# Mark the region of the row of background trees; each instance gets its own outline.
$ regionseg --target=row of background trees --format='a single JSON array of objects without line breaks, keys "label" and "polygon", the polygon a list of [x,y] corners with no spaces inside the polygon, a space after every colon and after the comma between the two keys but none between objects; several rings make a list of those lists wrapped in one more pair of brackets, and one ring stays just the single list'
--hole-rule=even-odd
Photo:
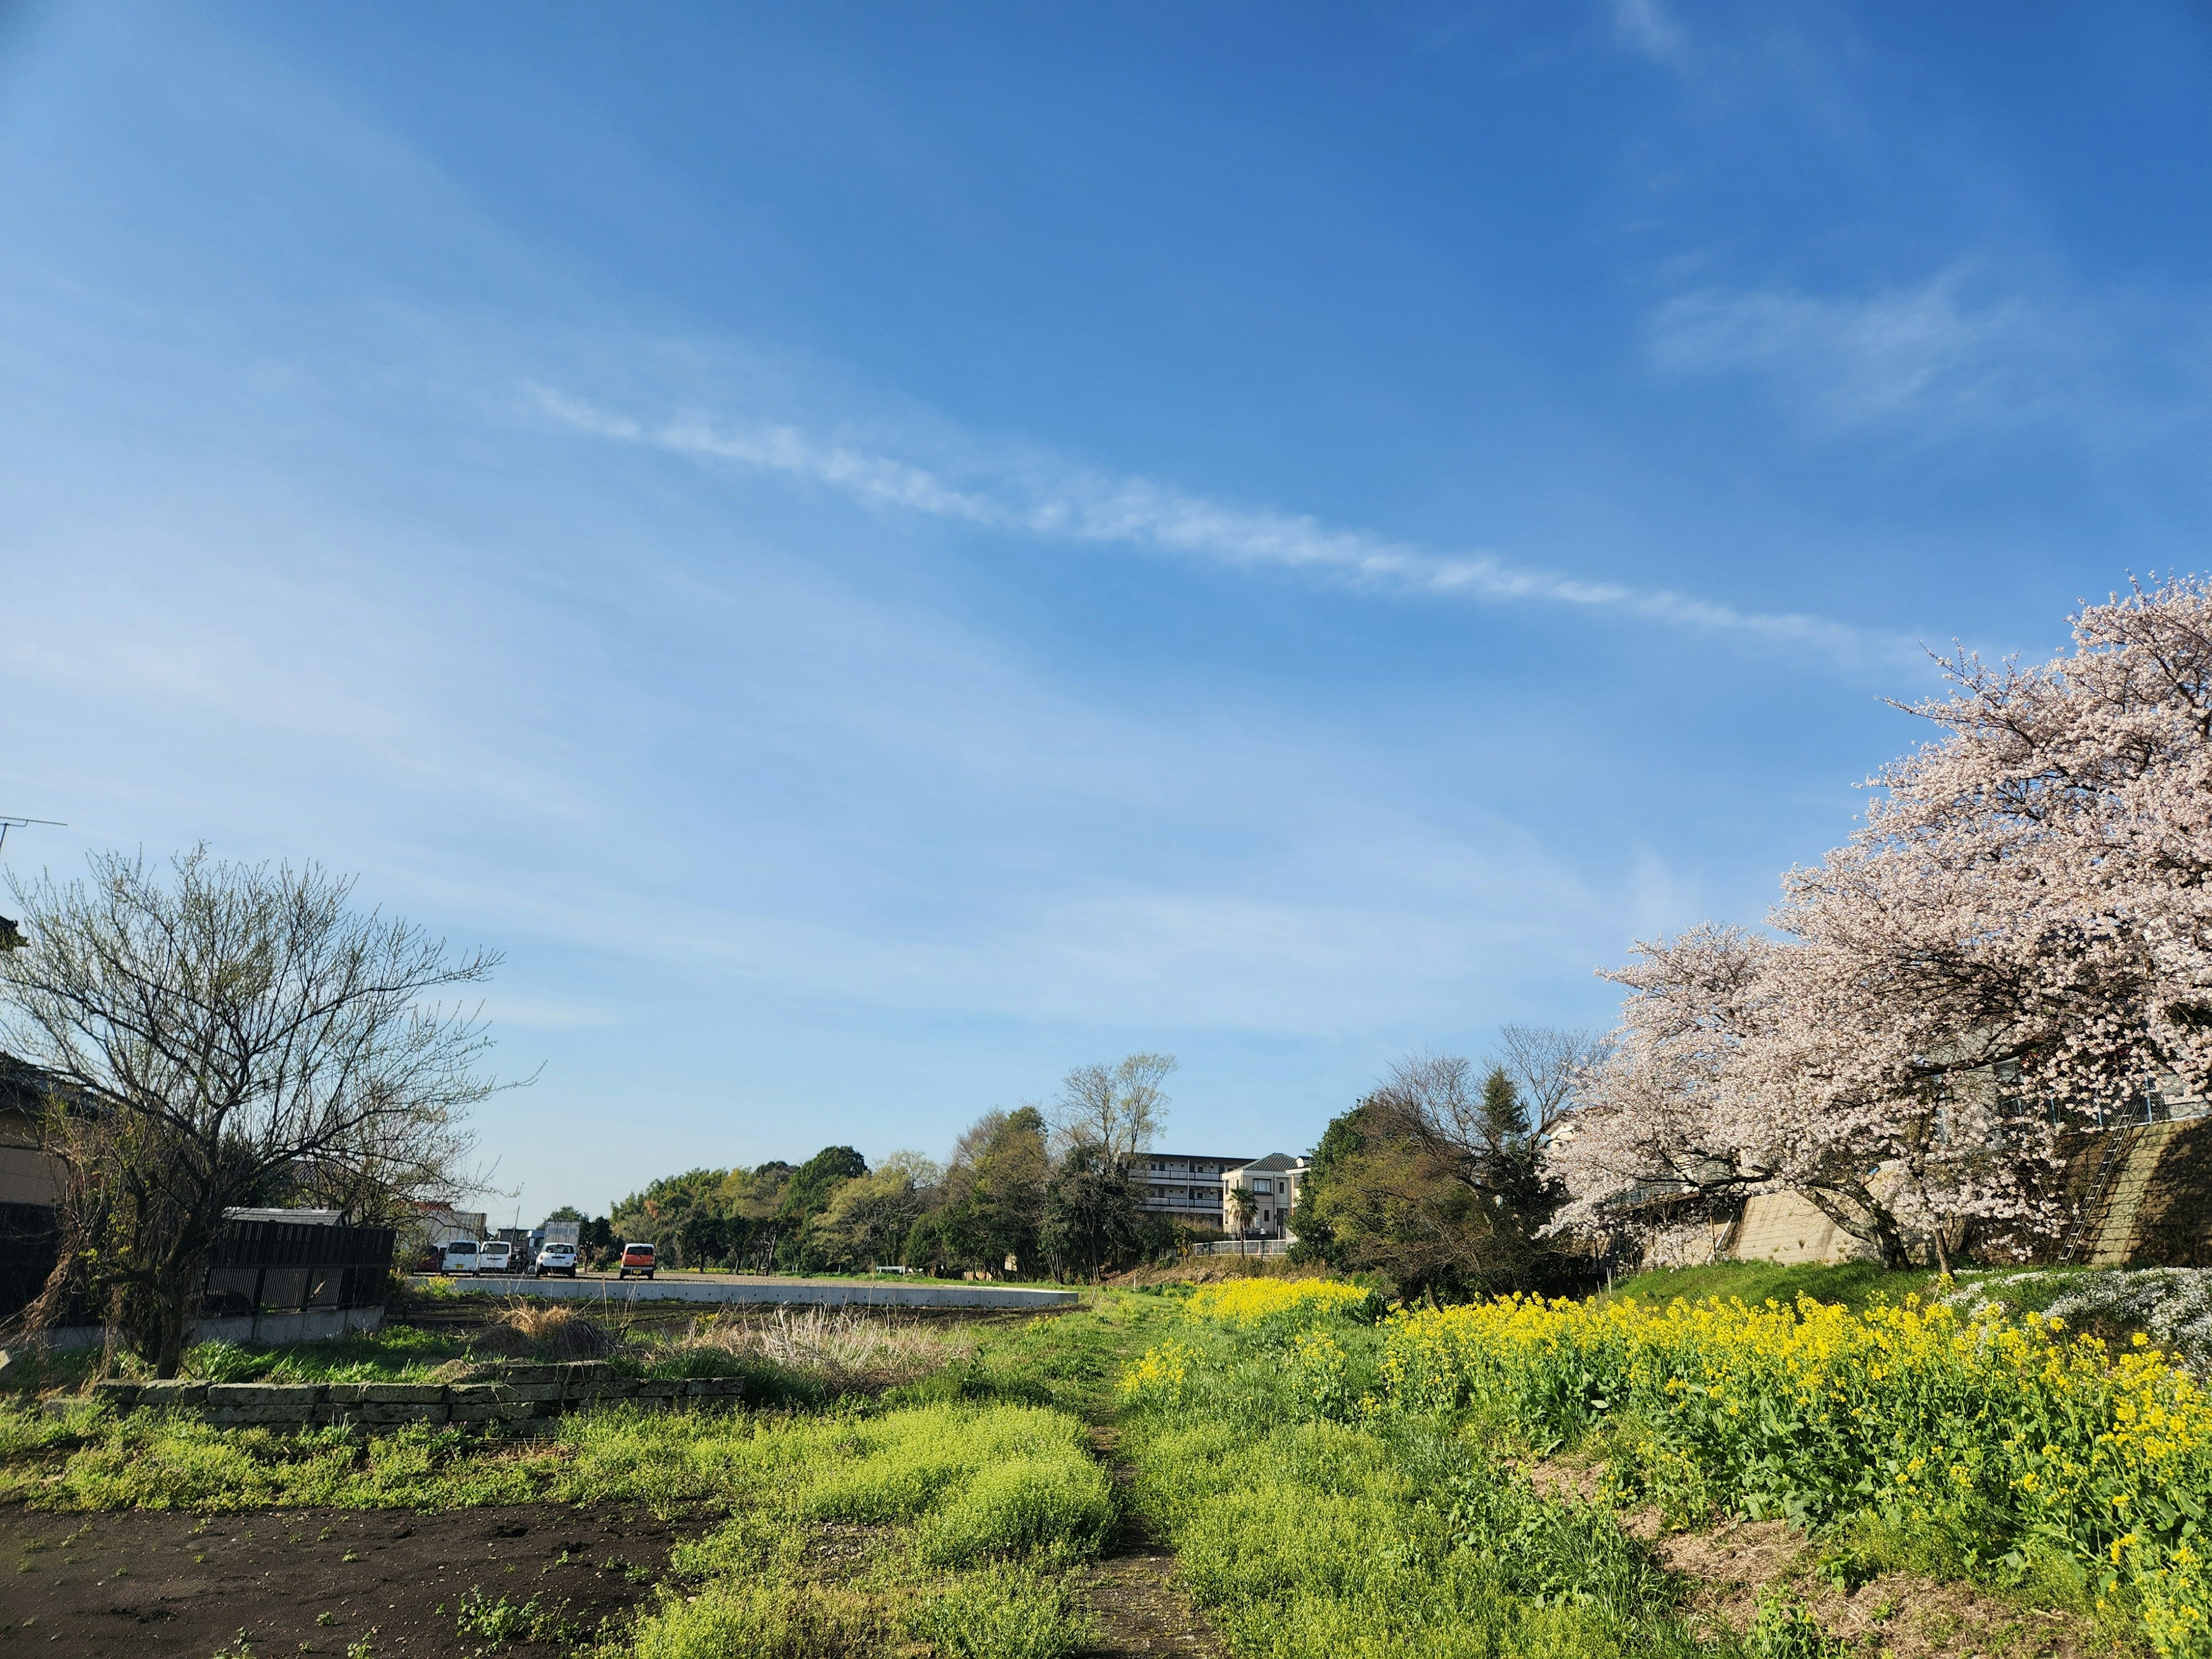
[{"label": "row of background trees", "polygon": [[[672,1267],[816,1273],[895,1262],[938,1275],[982,1273],[1088,1278],[1173,1254],[1205,1233],[1141,1208],[1139,1162],[1164,1122],[1170,1056],[1139,1054],[1071,1072],[1054,1103],[986,1113],[959,1139],[944,1164],[903,1151],[872,1167],[850,1146],[828,1147],[799,1167],[777,1161],[750,1169],[700,1169],[656,1182],[617,1205],[592,1237],[652,1241]],[[1546,1166],[1546,1151],[1573,1106],[1577,1081],[1604,1059],[1606,1043],[1585,1032],[1510,1024],[1484,1067],[1455,1055],[1419,1054],[1396,1065],[1380,1085],[1327,1127],[1291,1220],[1297,1260],[1383,1277],[1405,1295],[1456,1299],[1514,1290],[1566,1291],[1589,1275],[1589,1251],[1547,1231],[1568,1193]]]},{"label": "row of background trees", "polygon": [[603,1224],[608,1241],[651,1241],[671,1266],[761,1272],[823,1272],[898,1263],[938,1275],[978,1274],[1091,1278],[1174,1249],[1179,1240],[1170,1222],[1140,1212],[1133,1166],[1164,1122],[1172,1056],[1146,1053],[1072,1070],[1054,1102],[987,1112],[963,1134],[942,1164],[916,1152],[894,1152],[872,1167],[851,1146],[828,1146],[799,1166],[775,1160],[750,1169],[699,1169],[659,1180],[616,1204]]}]

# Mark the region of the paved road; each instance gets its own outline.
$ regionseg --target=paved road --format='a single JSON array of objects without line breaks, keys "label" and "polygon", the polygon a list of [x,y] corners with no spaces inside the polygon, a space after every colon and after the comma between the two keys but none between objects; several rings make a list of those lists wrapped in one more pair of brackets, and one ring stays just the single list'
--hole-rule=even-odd
[{"label": "paved road", "polygon": [[[449,1282],[463,1295],[533,1296],[558,1300],[725,1304],[1047,1309],[1074,1305],[1080,1298],[1077,1291],[884,1277],[867,1279],[818,1279],[670,1271],[657,1273],[654,1279],[620,1280],[612,1274],[583,1273],[577,1279],[516,1277],[457,1277]],[[428,1277],[414,1276],[408,1282],[418,1290],[430,1283]]]}]

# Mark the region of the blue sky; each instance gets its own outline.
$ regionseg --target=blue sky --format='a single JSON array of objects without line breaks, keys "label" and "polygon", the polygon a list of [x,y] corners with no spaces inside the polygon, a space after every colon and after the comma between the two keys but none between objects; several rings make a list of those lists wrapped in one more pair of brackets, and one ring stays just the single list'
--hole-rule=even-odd
[{"label": "blue sky", "polygon": [[505,1069],[539,1079],[485,1111],[484,1143],[523,1211],[606,1201],[670,1169],[802,1157],[827,1142],[939,1152],[978,1111],[1049,1094],[1067,1066],[1149,1047],[1180,1055],[1170,1139],[1200,1150],[1297,1150],[1407,1048],[1482,1049],[1504,1019],[1602,1026],[1613,1000],[1591,971],[1655,930],[1764,915],[1782,871],[1849,834],[1862,778],[1916,738],[1886,702],[1932,689],[1922,643],[2048,654],[2072,605],[2146,571],[2200,567],[2212,506],[2212,27],[2201,6],[1531,4],[1482,6],[15,7],[0,12],[0,810],[70,822],[7,841],[18,873],[113,846],[324,860],[387,907],[508,957],[489,1000]]}]

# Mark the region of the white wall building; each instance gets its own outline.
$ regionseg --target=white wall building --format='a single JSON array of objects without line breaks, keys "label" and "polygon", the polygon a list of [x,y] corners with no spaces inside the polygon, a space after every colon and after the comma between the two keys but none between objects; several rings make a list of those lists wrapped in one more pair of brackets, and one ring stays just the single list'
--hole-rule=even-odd
[{"label": "white wall building", "polygon": [[1278,1153],[1224,1170],[1221,1177],[1221,1205],[1225,1231],[1240,1231],[1229,1217],[1228,1192],[1235,1188],[1246,1194],[1247,1218],[1240,1234],[1246,1237],[1290,1239],[1289,1223],[1301,1183],[1310,1166],[1308,1158]]},{"label": "white wall building", "polygon": [[1223,1208],[1224,1172],[1243,1166],[1248,1160],[1239,1157],[1146,1152],[1138,1156],[1133,1174],[1139,1209],[1147,1213],[1160,1214],[1203,1228],[1226,1231]]}]

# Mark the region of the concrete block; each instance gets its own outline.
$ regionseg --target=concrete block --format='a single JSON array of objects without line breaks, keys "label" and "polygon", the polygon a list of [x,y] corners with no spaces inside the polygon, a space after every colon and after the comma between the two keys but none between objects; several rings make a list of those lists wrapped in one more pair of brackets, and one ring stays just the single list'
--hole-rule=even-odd
[{"label": "concrete block", "polygon": [[210,1406],[204,1410],[204,1420],[211,1425],[223,1427],[278,1425],[300,1426],[311,1420],[314,1407],[311,1406],[265,1405]]},{"label": "concrete block", "polygon": [[362,1402],[369,1385],[359,1383],[333,1383],[326,1386],[325,1399],[327,1403],[335,1406],[357,1406]]},{"label": "concrete block", "polygon": [[736,1377],[693,1379],[686,1392],[693,1399],[730,1400],[742,1397],[744,1388],[743,1379]]},{"label": "concrete block", "polygon": [[656,1399],[665,1401],[684,1397],[689,1389],[689,1379],[647,1379],[639,1382],[636,1397],[641,1401]]},{"label": "concrete block", "polygon": [[445,1403],[447,1385],[434,1383],[373,1383],[363,1386],[362,1403],[381,1405],[427,1405]]},{"label": "concrete block", "polygon": [[484,1423],[501,1419],[506,1406],[494,1401],[457,1401],[450,1406],[448,1420],[456,1424]]},{"label": "concrete block", "polygon": [[613,1377],[616,1374],[611,1363],[603,1360],[573,1361],[560,1368],[562,1381],[571,1386],[602,1382]]},{"label": "concrete block", "polygon": [[110,1378],[95,1382],[93,1389],[94,1398],[105,1401],[117,1411],[125,1411],[132,1408],[137,1401],[141,1388],[139,1382]]},{"label": "concrete block", "polygon": [[566,1391],[563,1384],[557,1381],[535,1382],[515,1382],[506,1385],[505,1391],[510,1398],[536,1402],[562,1400]]},{"label": "concrete block", "polygon": [[595,1403],[609,1402],[635,1397],[639,1385],[635,1379],[611,1376],[569,1388],[566,1392],[568,1398]]},{"label": "concrete block", "polygon": [[436,1402],[365,1402],[359,1408],[362,1423],[373,1426],[392,1426],[417,1422],[440,1424],[447,1422],[450,1407],[441,1400]]},{"label": "concrete block", "polygon": [[209,1387],[206,1403],[210,1408],[273,1407],[297,1410],[302,1419],[324,1395],[325,1385],[312,1384],[282,1385],[255,1383],[216,1384]]},{"label": "concrete block", "polygon": [[142,1408],[180,1409],[199,1407],[206,1403],[209,1384],[179,1379],[146,1382],[140,1387],[138,1404]]},{"label": "concrete block", "polygon": [[353,1426],[362,1423],[362,1409],[358,1404],[333,1404],[326,1401],[315,1408],[313,1421],[320,1425]]},{"label": "concrete block", "polygon": [[531,1386],[551,1383],[557,1385],[565,1380],[562,1373],[568,1368],[559,1364],[518,1364],[504,1367],[500,1380],[514,1385]]},{"label": "concrete block", "polygon": [[507,1384],[495,1382],[479,1382],[449,1385],[447,1394],[449,1402],[457,1407],[465,1404],[472,1407],[487,1407],[517,1398],[517,1391]]}]

